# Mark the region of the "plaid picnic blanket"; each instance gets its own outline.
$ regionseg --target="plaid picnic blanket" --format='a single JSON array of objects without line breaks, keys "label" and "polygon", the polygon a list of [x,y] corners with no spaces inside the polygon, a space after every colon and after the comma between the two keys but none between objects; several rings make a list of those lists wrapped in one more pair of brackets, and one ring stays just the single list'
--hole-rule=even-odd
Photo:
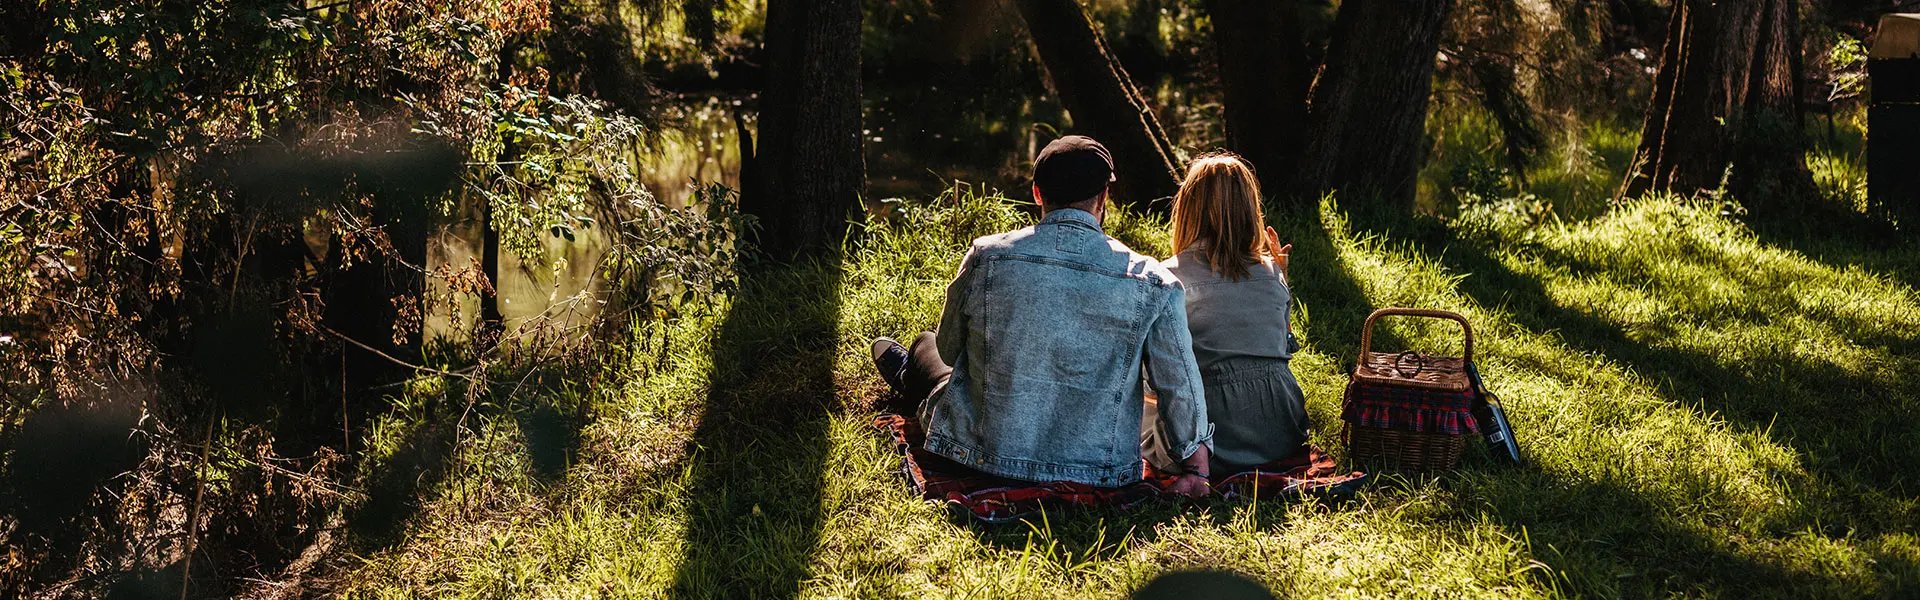
[{"label": "plaid picnic blanket", "polygon": [[[1333,458],[1313,446],[1303,445],[1299,452],[1284,458],[1241,471],[1214,475],[1210,481],[1214,492],[1228,499],[1250,498],[1267,499],[1295,498],[1309,496],[1334,496],[1350,494],[1366,482],[1368,475],[1360,471],[1340,472]],[[1163,488],[1170,486],[1179,476],[1157,472],[1150,463],[1146,465],[1145,478]]]},{"label": "plaid picnic blanket", "polygon": [[1382,385],[1353,381],[1347,385],[1341,418],[1349,423],[1371,427],[1404,431],[1444,433],[1455,436],[1478,431],[1478,424],[1471,414],[1471,408],[1476,398],[1474,390],[1449,391]]},{"label": "plaid picnic blanket", "polygon": [[[901,472],[910,490],[928,500],[941,502],[957,517],[985,523],[1003,523],[1027,518],[1049,507],[1083,507],[1110,506],[1125,510],[1154,499],[1172,497],[1163,490],[1178,477],[1155,472],[1143,461],[1143,481],[1119,487],[1105,488],[1072,482],[1033,482],[1010,479],[983,473],[922,449],[923,431],[915,420],[887,413],[876,418],[874,426],[886,433],[902,456]],[[1256,497],[1264,499],[1316,495],[1348,495],[1365,483],[1367,476],[1361,472],[1339,473],[1332,459],[1317,450],[1304,447],[1302,453],[1240,473],[1217,475],[1213,481],[1215,491],[1229,498]]]}]

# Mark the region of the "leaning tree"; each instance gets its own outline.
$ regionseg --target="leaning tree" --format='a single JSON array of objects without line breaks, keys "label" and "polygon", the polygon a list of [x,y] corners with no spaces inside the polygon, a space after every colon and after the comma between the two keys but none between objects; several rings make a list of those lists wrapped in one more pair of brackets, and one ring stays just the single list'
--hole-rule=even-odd
[{"label": "leaning tree", "polygon": [[1173,146],[1147,103],[1076,0],[1014,0],[1049,79],[1077,128],[1100,141],[1112,151],[1118,176],[1111,192],[1116,202],[1137,210],[1166,210],[1171,204],[1159,200],[1172,197],[1179,177]]},{"label": "leaning tree", "polygon": [[1754,0],[1742,2],[1675,1],[1638,150],[1619,195],[1627,198],[1658,190],[1691,196],[1723,187],[1751,208],[1776,205],[1784,199],[1812,196],[1814,187],[1804,161],[1800,137],[1798,33],[1796,3],[1791,0]]}]

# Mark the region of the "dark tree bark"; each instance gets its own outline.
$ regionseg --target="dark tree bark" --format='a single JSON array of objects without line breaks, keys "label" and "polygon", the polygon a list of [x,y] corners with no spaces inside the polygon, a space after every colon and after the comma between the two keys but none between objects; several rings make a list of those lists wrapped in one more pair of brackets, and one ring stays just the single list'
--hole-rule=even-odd
[{"label": "dark tree bark", "polygon": [[480,268],[492,288],[479,301],[474,342],[484,351],[490,351],[505,329],[505,320],[502,309],[501,286],[503,281],[500,263],[500,231],[494,220],[492,203],[490,199],[482,197],[478,199],[480,207],[481,249]]},{"label": "dark tree bark", "polygon": [[865,169],[861,135],[861,80],[860,41],[862,9],[860,0],[769,0],[767,9],[765,85],[759,103],[759,139],[750,173],[743,174],[742,209],[758,217],[761,229],[761,247],[772,256],[784,258],[836,252],[847,228],[849,211],[856,207],[864,186]]},{"label": "dark tree bark", "polygon": [[1328,190],[1338,189],[1349,206],[1372,204],[1397,212],[1411,212],[1415,200],[1416,176],[1428,149],[1424,129],[1437,48],[1452,0],[1346,0],[1340,6],[1322,70],[1311,91],[1307,122],[1310,133],[1291,188],[1296,197],[1314,197]]},{"label": "dark tree bark", "polygon": [[1102,142],[1113,155],[1117,172],[1111,195],[1116,203],[1137,210],[1167,211],[1179,177],[1173,147],[1144,98],[1075,0],[1014,0],[1052,85],[1074,122],[1075,129]]},{"label": "dark tree bark", "polygon": [[1798,34],[1793,0],[1757,0],[1741,3],[1685,0],[1675,4],[1638,151],[1620,193],[1627,198],[1657,190],[1692,195],[1719,189],[1724,179],[1733,195],[1752,209],[1815,193],[1804,159],[1800,137]]},{"label": "dark tree bark", "polygon": [[1317,66],[1304,27],[1304,7],[1297,0],[1207,0],[1205,6],[1212,22],[1212,32],[1223,100],[1227,148],[1252,162],[1268,195],[1286,191],[1299,153],[1306,139],[1307,95]]}]

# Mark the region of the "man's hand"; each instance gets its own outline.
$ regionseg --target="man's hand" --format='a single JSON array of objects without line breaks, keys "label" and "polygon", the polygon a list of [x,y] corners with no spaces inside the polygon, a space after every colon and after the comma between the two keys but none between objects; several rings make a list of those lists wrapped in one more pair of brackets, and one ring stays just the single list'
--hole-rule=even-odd
[{"label": "man's hand", "polygon": [[1203,497],[1211,492],[1210,482],[1205,474],[1208,466],[1210,455],[1210,450],[1206,445],[1202,444],[1189,456],[1182,463],[1181,467],[1184,473],[1169,487],[1169,491],[1191,498],[1198,498]]},{"label": "man's hand", "polygon": [[1276,265],[1283,276],[1288,274],[1288,265],[1291,248],[1291,244],[1282,245],[1276,231],[1270,226],[1266,226],[1265,231],[1269,251],[1272,255]]},{"label": "man's hand", "polygon": [[1181,476],[1169,487],[1168,491],[1190,498],[1200,498],[1207,495],[1212,491],[1208,479],[1195,474],[1187,474]]}]

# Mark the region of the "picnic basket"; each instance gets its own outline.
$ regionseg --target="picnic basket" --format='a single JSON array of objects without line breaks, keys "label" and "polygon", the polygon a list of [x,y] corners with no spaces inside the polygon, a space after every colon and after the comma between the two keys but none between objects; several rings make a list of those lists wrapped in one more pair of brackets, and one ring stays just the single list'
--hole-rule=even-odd
[{"label": "picnic basket", "polygon": [[[1384,308],[1371,313],[1363,326],[1359,356],[1343,398],[1342,416],[1350,456],[1357,462],[1410,471],[1443,471],[1458,467],[1467,436],[1480,430],[1472,412],[1480,393],[1471,378],[1473,333],[1465,317],[1449,311],[1403,308]],[[1461,326],[1464,341],[1462,357],[1435,356],[1413,351],[1396,352],[1372,352],[1372,328],[1379,319],[1388,315],[1452,320]]]}]

